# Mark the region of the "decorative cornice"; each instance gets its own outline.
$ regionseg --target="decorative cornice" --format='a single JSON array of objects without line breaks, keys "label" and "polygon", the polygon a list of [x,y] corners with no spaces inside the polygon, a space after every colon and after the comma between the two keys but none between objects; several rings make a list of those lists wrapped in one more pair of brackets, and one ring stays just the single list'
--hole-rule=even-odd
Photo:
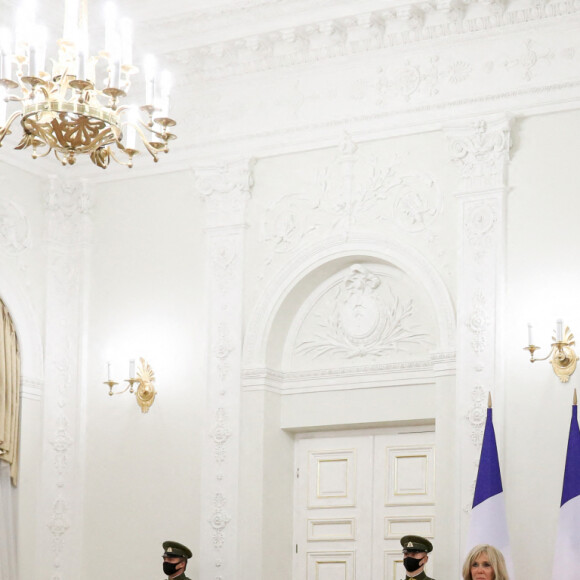
[{"label": "decorative cornice", "polygon": [[[271,369],[245,369],[242,373],[243,390],[267,390],[281,394],[312,391],[345,390],[380,387],[395,386],[403,384],[415,384],[432,383],[439,374],[435,371],[435,367],[442,364],[446,364],[453,369],[455,364],[455,352],[435,353],[429,360],[422,360],[392,363],[361,365],[360,366],[284,372]],[[352,382],[353,378],[366,380]]]},{"label": "decorative cornice", "polygon": [[[333,17],[315,21],[304,19],[298,24],[287,27],[272,17],[270,30],[233,37],[227,40],[179,50],[166,46],[166,57],[187,66],[188,74],[216,77],[243,74],[291,66],[373,51],[418,44],[439,39],[448,39],[454,42],[470,34],[497,33],[500,29],[534,25],[540,22],[557,21],[580,13],[580,6],[571,0],[535,2],[529,0],[524,3],[492,1],[486,3],[448,0],[433,0],[429,2],[418,2],[385,9],[383,4],[377,2],[376,9],[368,11],[369,3],[364,4],[366,11],[358,13],[354,10],[337,18]],[[148,35],[169,27],[174,31],[172,46],[185,46],[191,43],[191,31],[199,22],[199,13],[155,23],[155,27],[148,28]],[[221,36],[227,36],[227,32],[222,29]],[[179,45],[175,42],[175,38],[181,38]],[[278,2],[282,5],[292,2]]]}]

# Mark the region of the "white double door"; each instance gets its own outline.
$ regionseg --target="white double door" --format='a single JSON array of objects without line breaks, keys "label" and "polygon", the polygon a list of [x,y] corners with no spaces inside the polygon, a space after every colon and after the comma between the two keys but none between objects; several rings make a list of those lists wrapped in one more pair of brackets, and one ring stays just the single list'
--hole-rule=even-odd
[{"label": "white double door", "polygon": [[[294,534],[295,548],[293,580],[397,580],[404,577],[400,540],[405,534],[416,534],[429,538],[434,537],[435,499],[434,431],[413,431],[355,431],[327,434],[297,435],[295,453]],[[433,564],[431,557],[427,567],[428,576]]]}]

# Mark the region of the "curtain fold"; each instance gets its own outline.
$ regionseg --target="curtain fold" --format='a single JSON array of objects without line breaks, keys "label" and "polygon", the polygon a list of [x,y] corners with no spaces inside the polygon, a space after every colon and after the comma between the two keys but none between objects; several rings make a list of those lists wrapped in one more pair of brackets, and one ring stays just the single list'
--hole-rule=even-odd
[{"label": "curtain fold", "polygon": [[11,483],[10,466],[7,462],[0,461],[0,580],[18,580],[17,559],[16,508],[16,490]]},{"label": "curtain fold", "polygon": [[20,357],[15,329],[8,311],[4,304],[0,299],[0,461],[6,461],[10,466],[10,475],[13,485],[17,486],[18,474],[18,455],[19,433],[20,401]]}]

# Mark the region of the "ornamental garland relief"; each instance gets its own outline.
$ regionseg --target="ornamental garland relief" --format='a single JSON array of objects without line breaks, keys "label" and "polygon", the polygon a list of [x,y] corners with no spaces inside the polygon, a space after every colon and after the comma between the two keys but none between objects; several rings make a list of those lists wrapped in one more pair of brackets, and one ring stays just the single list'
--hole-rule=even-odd
[{"label": "ornamental garland relief", "polygon": [[475,202],[470,204],[466,207],[464,227],[466,236],[469,241],[473,251],[473,256],[476,262],[480,262],[489,254],[493,247],[495,242],[495,234],[498,218],[497,212],[493,203],[487,202]]},{"label": "ornamental garland relief", "polygon": [[[225,496],[219,492],[215,494],[213,502],[214,506],[214,511],[209,522],[213,530],[212,538],[214,547],[218,550],[223,547],[225,541],[225,537],[224,533],[227,526],[231,522],[231,518],[224,510],[227,502]],[[217,560],[216,563],[216,567],[221,566],[221,561]]]},{"label": "ornamental garland relief", "polygon": [[347,235],[354,232],[368,229],[370,224],[381,225],[386,222],[392,223],[402,231],[412,234],[424,233],[431,242],[437,237],[433,227],[442,210],[443,198],[436,181],[427,173],[415,173],[406,171],[398,157],[386,163],[375,158],[365,159],[357,158],[355,146],[348,148],[343,140],[337,162],[317,171],[311,178],[312,187],[302,192],[291,193],[278,198],[267,206],[262,224],[261,240],[267,248],[266,267],[270,265],[277,254],[289,253],[318,238],[338,234]]},{"label": "ornamental garland relief", "polygon": [[52,514],[48,523],[48,527],[51,534],[51,549],[54,555],[54,567],[59,568],[61,564],[61,557],[64,547],[64,538],[66,534],[71,526],[69,515],[70,510],[67,502],[61,494],[53,504]]},{"label": "ornamental garland relief", "polygon": [[470,437],[473,444],[478,448],[482,445],[484,429],[487,415],[487,407],[486,402],[487,398],[487,394],[482,385],[477,384],[473,389],[471,394],[472,402],[471,406],[466,414],[466,418],[471,428],[471,433]]},{"label": "ornamental garland relief", "polygon": [[295,356],[302,356],[314,360],[328,355],[347,359],[376,358],[395,353],[408,352],[419,346],[429,344],[429,334],[424,326],[418,323],[414,298],[402,298],[393,291],[385,276],[378,275],[362,264],[356,264],[351,266],[339,282],[328,291],[319,302],[314,313],[311,317],[316,322],[306,323],[307,332],[300,333],[294,349]]}]

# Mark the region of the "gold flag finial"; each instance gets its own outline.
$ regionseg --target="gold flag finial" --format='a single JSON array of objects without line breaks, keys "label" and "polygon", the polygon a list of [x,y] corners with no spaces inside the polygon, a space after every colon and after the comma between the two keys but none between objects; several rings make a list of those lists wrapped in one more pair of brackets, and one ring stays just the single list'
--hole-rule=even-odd
[{"label": "gold flag finial", "polygon": [[488,392],[488,408],[492,409],[492,401],[491,392]]},{"label": "gold flag finial", "polygon": [[574,389],[573,402],[573,406],[577,406],[577,392],[575,387]]}]

